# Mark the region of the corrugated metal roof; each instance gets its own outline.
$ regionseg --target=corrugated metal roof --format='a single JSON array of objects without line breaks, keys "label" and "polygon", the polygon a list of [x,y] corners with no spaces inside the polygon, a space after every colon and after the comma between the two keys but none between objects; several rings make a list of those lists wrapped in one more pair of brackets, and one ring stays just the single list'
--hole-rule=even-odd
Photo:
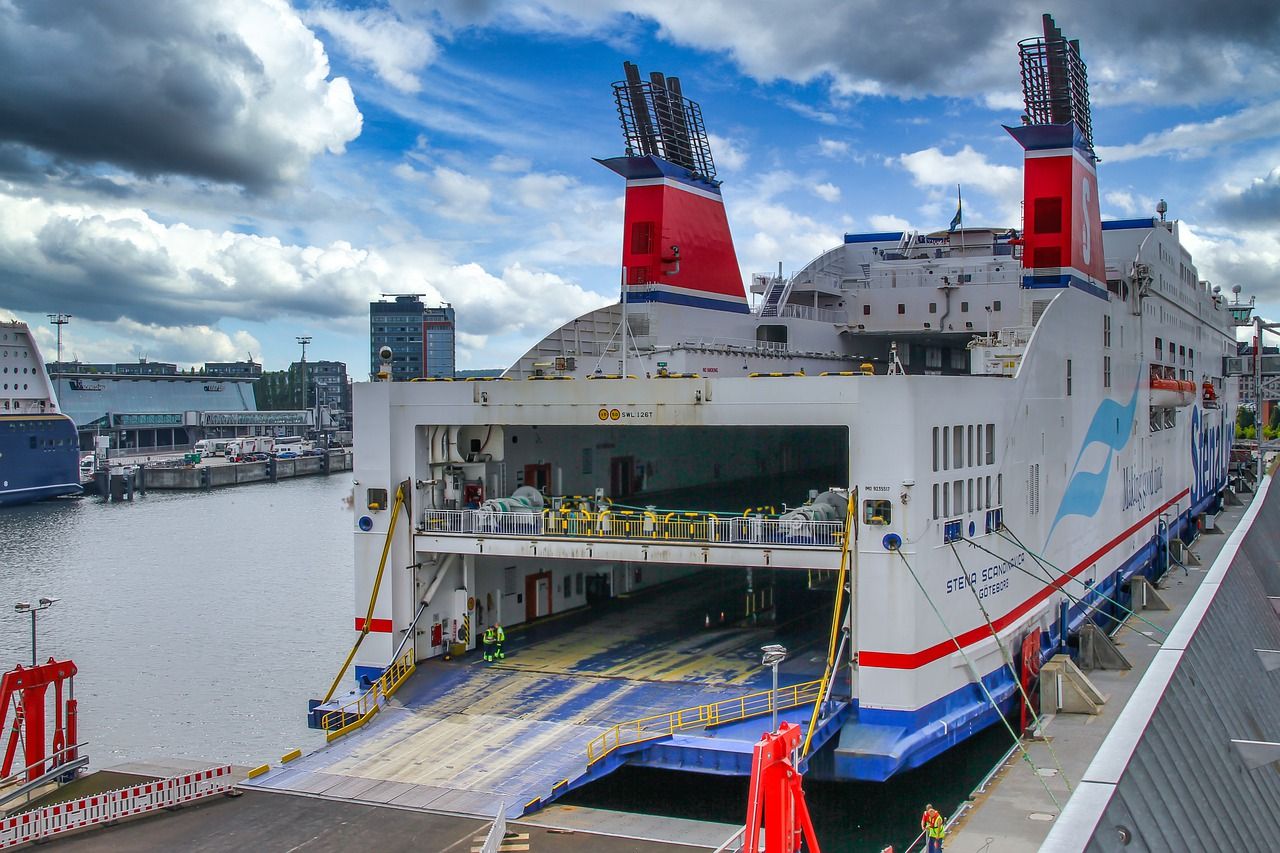
[{"label": "corrugated metal roof", "polygon": [[111,413],[180,414],[189,411],[256,411],[253,382],[222,377],[146,376],[115,377],[98,375],[77,376],[60,376],[56,378],[57,395],[62,409],[81,426],[89,425]]},{"label": "corrugated metal roof", "polygon": [[1280,589],[1280,495],[1268,500],[1269,478],[1168,638],[1088,770],[1042,849],[1056,851],[1266,850],[1280,847],[1280,770],[1273,765],[1249,771],[1231,744],[1231,738],[1280,742],[1280,672],[1266,673],[1254,648],[1280,648],[1280,622],[1268,599]]}]

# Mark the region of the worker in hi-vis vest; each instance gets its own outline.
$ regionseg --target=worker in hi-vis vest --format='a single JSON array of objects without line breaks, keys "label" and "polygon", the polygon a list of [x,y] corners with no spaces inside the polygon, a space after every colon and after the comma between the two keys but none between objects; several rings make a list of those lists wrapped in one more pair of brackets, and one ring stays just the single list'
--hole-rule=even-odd
[{"label": "worker in hi-vis vest", "polygon": [[927,840],[926,853],[937,853],[942,850],[943,840],[945,833],[945,824],[941,815],[931,804],[927,804],[921,820],[921,827]]},{"label": "worker in hi-vis vest", "polygon": [[487,627],[482,636],[483,650],[483,661],[490,662],[494,660],[493,648],[497,637],[493,626]]},{"label": "worker in hi-vis vest", "polygon": [[501,660],[505,658],[503,647],[505,640],[505,633],[501,625],[499,624],[494,626],[495,633],[494,650],[494,660]]}]

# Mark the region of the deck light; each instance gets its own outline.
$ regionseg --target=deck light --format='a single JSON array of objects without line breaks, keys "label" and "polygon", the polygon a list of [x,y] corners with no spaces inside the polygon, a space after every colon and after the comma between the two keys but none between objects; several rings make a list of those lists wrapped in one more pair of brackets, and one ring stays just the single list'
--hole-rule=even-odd
[{"label": "deck light", "polygon": [[57,597],[39,597],[37,606],[27,602],[18,602],[14,604],[15,613],[30,613],[31,619],[32,654],[32,666],[37,666],[36,633],[36,616],[39,611],[47,609],[61,599]]},{"label": "deck light", "polygon": [[778,713],[777,701],[778,697],[778,666],[787,658],[787,649],[779,644],[771,644],[760,648],[763,653],[762,666],[771,667],[773,684],[771,698],[772,718],[771,731],[775,733],[778,729],[777,717]]}]

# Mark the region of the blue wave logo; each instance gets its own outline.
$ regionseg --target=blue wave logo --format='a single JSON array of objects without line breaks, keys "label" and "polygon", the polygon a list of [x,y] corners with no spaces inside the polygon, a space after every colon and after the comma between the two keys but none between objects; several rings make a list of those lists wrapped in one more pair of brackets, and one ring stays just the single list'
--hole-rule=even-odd
[{"label": "blue wave logo", "polygon": [[[1127,445],[1136,413],[1138,396],[1141,386],[1139,380],[1128,404],[1123,404],[1111,399],[1103,400],[1096,410],[1078,454],[1067,486],[1045,543],[1047,545],[1060,521],[1067,516],[1091,517],[1098,511],[1106,491],[1114,454]],[[1089,447],[1100,443],[1107,446],[1107,454],[1102,467],[1096,471],[1079,471],[1081,461]]]}]

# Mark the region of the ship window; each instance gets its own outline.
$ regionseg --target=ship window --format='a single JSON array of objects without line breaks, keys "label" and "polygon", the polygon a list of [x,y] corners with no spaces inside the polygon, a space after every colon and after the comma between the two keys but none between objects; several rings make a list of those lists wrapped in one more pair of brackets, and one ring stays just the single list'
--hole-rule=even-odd
[{"label": "ship window", "polygon": [[940,517],[940,508],[939,504],[940,498],[939,492],[940,492],[938,483],[934,483],[932,488],[933,510],[932,517],[936,519],[936,518]]},{"label": "ship window", "polygon": [[1051,234],[1060,233],[1062,229],[1062,197],[1036,198],[1034,205],[1034,232],[1038,234]]},{"label": "ship window", "polygon": [[942,500],[942,516],[950,516],[950,490],[947,483],[941,484]]},{"label": "ship window", "polygon": [[1066,396],[1072,396],[1072,359],[1066,359]]},{"label": "ship window", "polygon": [[871,313],[871,306],[868,304],[864,304],[862,307],[864,316],[869,316]]},{"label": "ship window", "polygon": [[937,314],[937,302],[931,302],[928,306],[929,314]]},{"label": "ship window", "polygon": [[998,311],[1002,310],[1002,304],[1001,300],[994,300],[992,306],[992,311]]},{"label": "ship window", "polygon": [[982,425],[978,425],[976,432],[976,444],[977,448],[976,455],[977,464],[983,464],[983,432]]},{"label": "ship window", "polygon": [[953,493],[952,501],[954,512],[956,514],[964,513],[963,494],[963,490],[964,480],[955,480],[952,485]]},{"label": "ship window", "polygon": [[1108,315],[1103,315],[1103,344],[1106,348],[1111,346],[1111,317]]},{"label": "ship window", "polygon": [[897,306],[897,314],[901,315],[905,314],[905,304],[899,303]]},{"label": "ship window", "polygon": [[863,519],[865,524],[881,526],[890,524],[892,511],[891,502],[884,499],[864,500],[864,514]]},{"label": "ship window", "polygon": [[961,312],[966,314],[969,310],[969,303],[966,301],[961,301]]},{"label": "ship window", "polygon": [[935,472],[939,470],[939,427],[932,427],[932,470]]},{"label": "ship window", "polygon": [[950,427],[943,427],[942,440],[942,470],[948,470],[950,466]]},{"label": "ship window", "polygon": [[633,254],[648,254],[653,252],[653,239],[654,223],[651,221],[633,222],[631,240],[631,250]]},{"label": "ship window", "polygon": [[1171,364],[1174,363],[1175,357],[1175,346],[1174,342],[1169,342],[1168,348],[1169,356],[1169,360]]},{"label": "ship window", "polygon": [[969,478],[966,482],[967,500],[967,511],[972,512],[975,507],[974,482],[973,478]]},{"label": "ship window", "polygon": [[1111,356],[1104,356],[1103,363],[1103,388],[1111,388]]},{"label": "ship window", "polygon": [[961,425],[956,425],[953,430],[952,434],[953,442],[953,452],[954,468],[960,468],[964,466],[964,427]]},{"label": "ship window", "polygon": [[967,449],[966,460],[968,466],[974,466],[974,429],[972,425],[966,427],[966,437]]},{"label": "ship window", "polygon": [[1189,348],[1187,352],[1188,358],[1188,363],[1189,367],[1194,367],[1194,350]]},{"label": "ship window", "polygon": [[1003,505],[1003,501],[1002,474],[997,474],[997,492],[996,503],[999,505]]},{"label": "ship window", "polygon": [[1155,356],[1156,360],[1160,360],[1162,358],[1163,346],[1163,339],[1160,337],[1155,337]]}]

